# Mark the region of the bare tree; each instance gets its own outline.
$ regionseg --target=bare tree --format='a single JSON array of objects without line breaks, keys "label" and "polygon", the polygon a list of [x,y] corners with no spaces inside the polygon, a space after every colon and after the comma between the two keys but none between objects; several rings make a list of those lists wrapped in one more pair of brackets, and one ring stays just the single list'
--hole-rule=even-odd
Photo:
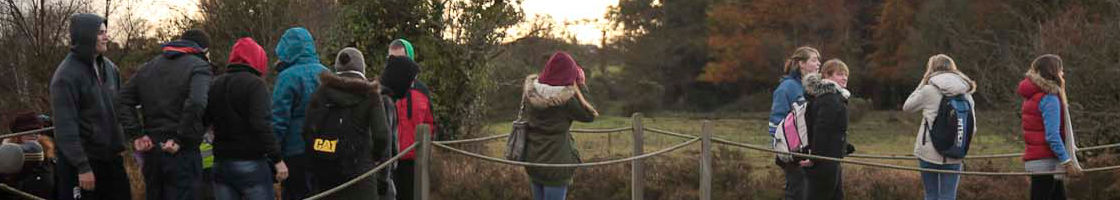
[{"label": "bare tree", "polygon": [[4,44],[6,48],[0,49],[0,53],[7,57],[0,62],[7,62],[3,65],[11,67],[7,70],[0,70],[0,76],[12,77],[10,84],[6,84],[5,93],[14,92],[14,95],[2,95],[7,100],[13,100],[27,107],[38,110],[44,110],[44,104],[34,103],[38,101],[45,101],[46,84],[52,71],[62,57],[66,55],[69,38],[67,28],[69,15],[85,10],[88,5],[87,1],[71,0],[4,0],[0,6],[0,36],[0,44]]}]

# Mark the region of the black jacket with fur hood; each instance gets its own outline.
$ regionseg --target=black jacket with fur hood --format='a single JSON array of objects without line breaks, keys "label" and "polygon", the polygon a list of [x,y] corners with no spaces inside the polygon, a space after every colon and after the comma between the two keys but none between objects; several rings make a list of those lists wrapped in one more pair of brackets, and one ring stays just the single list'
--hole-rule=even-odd
[{"label": "black jacket with fur hood", "polygon": [[841,158],[848,152],[847,133],[848,123],[847,102],[850,95],[849,91],[841,87],[835,82],[821,78],[820,74],[815,73],[805,77],[803,80],[806,91],[806,97],[809,102],[806,115],[806,121],[809,122],[809,143],[812,154],[837,158]]},{"label": "black jacket with fur hood", "polygon": [[[343,126],[365,131],[350,132],[344,131],[340,133],[353,135],[339,136],[350,140],[338,139],[335,153],[339,156],[336,164],[342,169],[331,169],[353,177],[373,168],[390,149],[388,125],[386,119],[386,115],[380,92],[380,84],[375,81],[368,81],[363,77],[353,74],[345,74],[337,75],[327,72],[319,74],[322,85],[312,95],[307,113],[308,118],[303,133],[304,140],[309,142],[306,152],[316,152],[312,144],[314,135],[323,123],[336,123],[323,121],[333,110],[347,112],[348,116],[343,116]],[[349,179],[340,180],[325,180],[339,184]]]},{"label": "black jacket with fur hood", "polygon": [[[806,97],[809,103],[806,111],[806,120],[808,124],[809,148],[811,154],[842,159],[849,151],[854,151],[846,141],[848,121],[846,104],[850,95],[848,91],[835,82],[821,78],[819,73],[807,75],[803,80],[806,91]],[[841,169],[839,162],[811,159],[813,165],[805,170],[806,174],[809,180],[807,199],[838,199],[843,195]]]}]

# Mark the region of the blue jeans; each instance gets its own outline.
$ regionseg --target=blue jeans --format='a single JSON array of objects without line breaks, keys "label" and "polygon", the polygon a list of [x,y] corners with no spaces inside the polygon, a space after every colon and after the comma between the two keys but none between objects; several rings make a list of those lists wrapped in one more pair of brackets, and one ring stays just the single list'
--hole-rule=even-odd
[{"label": "blue jeans", "polygon": [[[921,175],[925,192],[925,200],[955,200],[958,186],[960,178],[960,174],[950,174],[927,172],[921,172]],[[945,164],[943,165],[931,163],[924,161],[919,161],[920,167],[926,169],[933,169],[957,171],[961,171],[962,167],[962,164]]]},{"label": "blue jeans", "polygon": [[532,191],[534,200],[565,200],[566,196],[568,185],[554,186],[547,186],[540,184],[532,183]]},{"label": "blue jeans", "polygon": [[239,200],[243,199],[252,200],[270,200],[275,199],[275,192],[273,188],[273,179],[270,164],[263,158],[258,160],[216,160],[213,166],[214,174],[214,194],[216,199],[221,200]]}]

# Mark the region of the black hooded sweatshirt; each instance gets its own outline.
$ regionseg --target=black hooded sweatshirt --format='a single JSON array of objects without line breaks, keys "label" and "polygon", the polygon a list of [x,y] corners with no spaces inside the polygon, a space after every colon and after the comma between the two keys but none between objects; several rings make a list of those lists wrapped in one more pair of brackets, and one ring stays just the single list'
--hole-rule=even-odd
[{"label": "black hooded sweatshirt", "polygon": [[50,82],[51,107],[54,115],[55,139],[61,158],[78,169],[79,173],[90,172],[89,160],[105,160],[119,155],[124,149],[122,132],[116,118],[114,97],[120,84],[118,69],[109,59],[97,54],[96,49],[99,28],[108,21],[94,14],[76,14],[70,17],[70,33],[71,39],[70,52],[57,68]]}]

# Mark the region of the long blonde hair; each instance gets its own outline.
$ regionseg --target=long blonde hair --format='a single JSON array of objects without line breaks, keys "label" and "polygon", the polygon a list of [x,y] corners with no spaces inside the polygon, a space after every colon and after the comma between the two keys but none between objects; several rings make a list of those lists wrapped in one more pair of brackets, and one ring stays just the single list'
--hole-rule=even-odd
[{"label": "long blonde hair", "polygon": [[938,54],[930,57],[927,63],[927,67],[920,84],[925,85],[929,83],[929,79],[934,75],[939,72],[953,73],[959,75],[967,81],[971,88],[969,92],[971,93],[976,91],[976,83],[967,76],[962,72],[960,71],[952,58],[944,54]]},{"label": "long blonde hair", "polygon": [[[786,59],[783,70],[784,74],[788,75],[794,72],[794,70],[800,70],[800,65],[797,63],[806,61],[812,58],[813,54],[819,56],[820,54],[818,50],[814,48],[806,46],[803,46],[796,49],[792,55]],[[804,74],[801,75],[804,76]]]}]

